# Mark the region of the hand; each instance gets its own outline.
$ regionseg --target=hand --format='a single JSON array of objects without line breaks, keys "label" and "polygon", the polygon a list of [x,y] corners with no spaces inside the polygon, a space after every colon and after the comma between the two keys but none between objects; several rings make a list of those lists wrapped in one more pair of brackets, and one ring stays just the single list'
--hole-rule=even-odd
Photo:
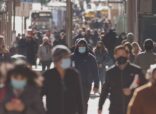
[{"label": "hand", "polygon": [[14,111],[14,104],[11,102],[10,102],[6,104],[5,107],[7,111]]},{"label": "hand", "polygon": [[13,99],[15,111],[19,112],[23,112],[25,108],[25,106],[22,102],[21,100],[17,99],[15,99],[14,101]]},{"label": "hand", "polygon": [[123,90],[123,94],[126,96],[130,96],[132,92],[131,89],[127,88],[124,88]]},{"label": "hand", "polygon": [[99,92],[99,88],[95,87],[93,89],[94,93],[98,93]]},{"label": "hand", "polygon": [[100,64],[99,63],[98,68],[102,68],[102,64]]},{"label": "hand", "polygon": [[102,114],[102,110],[98,110],[98,114]]}]

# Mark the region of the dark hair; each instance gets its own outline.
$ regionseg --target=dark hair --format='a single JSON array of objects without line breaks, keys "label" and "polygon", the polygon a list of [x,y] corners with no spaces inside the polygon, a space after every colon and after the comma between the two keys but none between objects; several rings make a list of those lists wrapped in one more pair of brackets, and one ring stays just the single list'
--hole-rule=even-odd
[{"label": "dark hair", "polygon": [[[108,51],[103,42],[102,41],[98,41],[95,49],[95,52],[100,52],[104,53],[108,52]],[[100,45],[98,44],[102,45],[101,49],[99,49],[98,45]]]},{"label": "dark hair", "polygon": [[146,39],[144,42],[144,47],[146,51],[151,51],[154,47],[154,43],[152,39]]},{"label": "dark hair", "polygon": [[7,73],[7,79],[6,84],[9,85],[11,80],[11,77],[14,76],[19,76],[19,75],[23,77],[27,78],[28,82],[28,84],[35,86],[37,86],[37,83],[36,85],[35,80],[38,76],[38,74],[34,71],[29,68],[25,65],[17,65]]},{"label": "dark hair", "polygon": [[117,52],[117,51],[122,50],[124,50],[128,55],[129,53],[129,51],[122,45],[117,46],[114,50],[114,54],[118,53]]}]

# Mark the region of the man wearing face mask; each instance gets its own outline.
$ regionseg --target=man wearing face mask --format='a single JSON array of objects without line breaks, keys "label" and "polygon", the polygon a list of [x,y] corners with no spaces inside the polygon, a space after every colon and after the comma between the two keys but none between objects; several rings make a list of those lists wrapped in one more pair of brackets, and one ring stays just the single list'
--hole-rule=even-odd
[{"label": "man wearing face mask", "polygon": [[71,60],[70,56],[71,54],[70,50],[66,47],[62,45],[57,45],[59,46],[54,47],[52,53],[52,58],[54,62],[54,68],[47,71],[43,74],[45,77],[43,89],[42,94],[46,96],[47,112],[47,114],[76,114],[76,113],[80,114],[84,114],[83,99],[81,88],[81,82],[78,72],[71,68]]},{"label": "man wearing face mask", "polygon": [[133,92],[136,88],[145,83],[146,83],[146,81],[143,74],[141,69],[137,66],[130,63],[128,58],[129,56],[129,52],[122,46],[116,47],[114,54],[116,61],[115,65],[110,68],[106,73],[106,81],[103,86],[99,102],[98,114],[102,114],[102,108],[105,101],[109,94],[110,94],[110,103],[111,101],[110,108],[110,114],[126,114],[127,107],[130,100],[133,94]]},{"label": "man wearing face mask", "polygon": [[72,59],[74,67],[80,72],[81,76],[82,83],[83,87],[83,93],[85,104],[85,113],[87,113],[88,103],[88,102],[90,95],[92,84],[93,81],[94,83],[94,89],[93,89],[95,93],[98,92],[99,82],[98,71],[96,61],[94,56],[90,53],[89,54],[89,50],[86,40],[82,38],[83,39],[80,39],[77,43],[77,45],[75,51],[72,56]]}]

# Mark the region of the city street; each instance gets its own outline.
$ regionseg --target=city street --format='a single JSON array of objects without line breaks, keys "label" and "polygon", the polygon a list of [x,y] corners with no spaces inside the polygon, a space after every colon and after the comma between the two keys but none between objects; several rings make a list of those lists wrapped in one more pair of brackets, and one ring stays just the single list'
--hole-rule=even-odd
[{"label": "city street", "polygon": [[156,114],[156,28],[156,0],[0,0],[0,114],[110,114]]}]

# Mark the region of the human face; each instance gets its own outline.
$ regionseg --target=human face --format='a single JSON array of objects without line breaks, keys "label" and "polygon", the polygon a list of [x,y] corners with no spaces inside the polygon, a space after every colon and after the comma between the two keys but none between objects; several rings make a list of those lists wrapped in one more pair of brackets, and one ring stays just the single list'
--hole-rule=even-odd
[{"label": "human face", "polygon": [[24,90],[25,86],[26,88],[27,82],[27,78],[20,75],[16,75],[18,76],[12,76],[11,79],[11,85],[13,88],[14,89],[20,90]]},{"label": "human face", "polygon": [[116,51],[118,52],[115,53],[115,58],[118,65],[125,65],[127,63],[128,59],[128,54],[124,49],[120,49]]},{"label": "human face", "polygon": [[125,50],[121,49],[119,51],[118,49],[114,56],[115,58],[116,59],[120,57],[124,57],[128,58],[129,56],[129,55]]},{"label": "human face", "polygon": [[71,61],[70,54],[65,54],[64,56],[59,62],[55,63],[55,66],[60,69],[65,70],[71,67]]},{"label": "human face", "polygon": [[78,44],[78,49],[79,53],[83,54],[86,53],[86,47],[85,43],[82,43]]}]

